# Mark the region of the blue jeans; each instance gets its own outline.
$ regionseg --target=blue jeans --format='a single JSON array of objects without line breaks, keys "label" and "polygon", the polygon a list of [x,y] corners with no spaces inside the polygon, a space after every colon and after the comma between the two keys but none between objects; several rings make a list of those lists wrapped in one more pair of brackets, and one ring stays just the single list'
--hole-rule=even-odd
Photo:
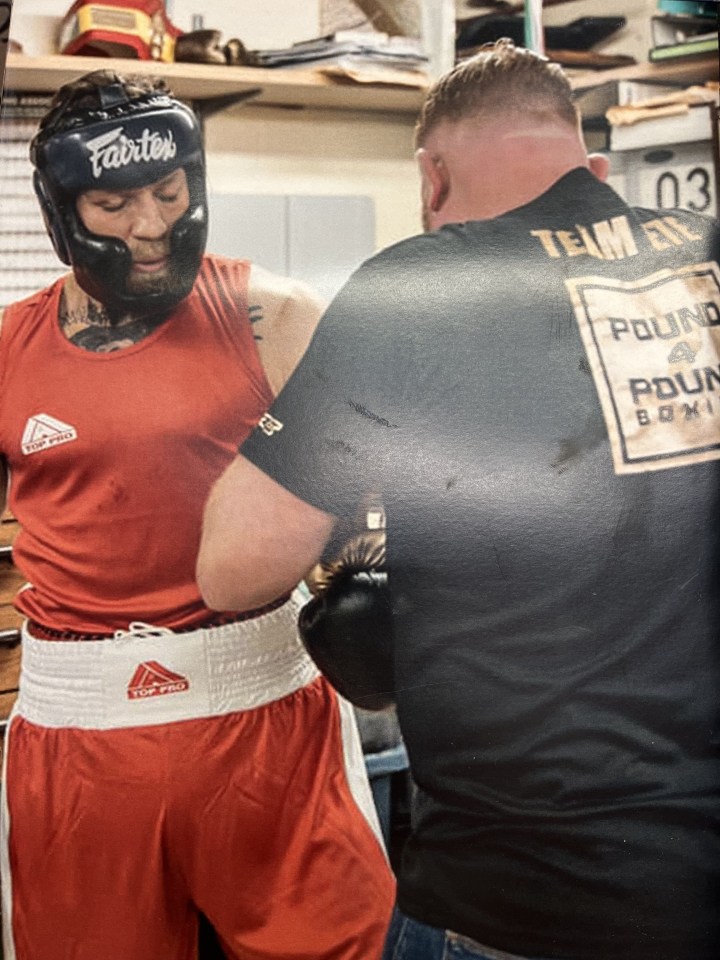
[{"label": "blue jeans", "polygon": [[382,960],[528,960],[496,949],[486,948],[466,937],[438,928],[429,926],[408,917],[395,908],[386,940]]}]

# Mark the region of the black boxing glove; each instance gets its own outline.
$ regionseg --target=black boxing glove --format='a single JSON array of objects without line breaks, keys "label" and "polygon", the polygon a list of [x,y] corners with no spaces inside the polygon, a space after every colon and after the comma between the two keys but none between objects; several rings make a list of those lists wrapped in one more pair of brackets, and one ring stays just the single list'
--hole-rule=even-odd
[{"label": "black boxing glove", "polygon": [[392,615],[385,561],[384,531],[373,531],[358,535],[346,544],[336,562],[319,565],[307,581],[315,595],[301,610],[298,623],[300,636],[309,654],[321,672],[341,695],[355,705],[367,710],[384,710],[394,703],[394,682],[392,628]]}]

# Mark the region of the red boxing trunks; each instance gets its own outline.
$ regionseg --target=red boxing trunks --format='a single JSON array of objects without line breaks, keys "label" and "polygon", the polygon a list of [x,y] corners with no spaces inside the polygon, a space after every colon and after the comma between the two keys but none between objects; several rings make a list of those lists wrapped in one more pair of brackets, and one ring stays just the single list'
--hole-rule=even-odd
[{"label": "red boxing trunks", "polygon": [[21,693],[7,730],[3,800],[2,896],[5,960],[195,960],[198,910],[208,916],[230,960],[371,960],[380,956],[394,896],[394,883],[382,845],[351,708],[320,679],[294,634],[298,603],[295,599],[258,619],[183,634],[137,625],[126,635],[105,641],[49,642],[24,634]]}]

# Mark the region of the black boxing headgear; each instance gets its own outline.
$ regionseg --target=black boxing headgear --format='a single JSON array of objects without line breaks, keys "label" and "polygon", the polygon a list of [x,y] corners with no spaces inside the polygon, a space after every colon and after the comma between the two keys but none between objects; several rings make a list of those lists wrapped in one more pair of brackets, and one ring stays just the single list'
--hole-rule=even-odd
[{"label": "black boxing headgear", "polygon": [[[34,185],[50,237],[60,259],[72,267],[81,288],[104,305],[111,316],[156,314],[170,309],[189,294],[198,272],[207,237],[207,205],[204,152],[198,119],[189,108],[163,91],[150,92],[131,98],[119,82],[97,88],[99,106],[75,109],[70,105],[59,123],[40,130],[30,145],[30,158],[35,168]],[[188,209],[173,226],[170,237],[170,259],[175,283],[161,292],[133,293],[127,288],[133,258],[126,244],[120,239],[94,234],[87,229],[77,213],[76,200],[87,189],[124,190],[145,186],[162,179],[180,167],[186,171],[190,200]]]}]

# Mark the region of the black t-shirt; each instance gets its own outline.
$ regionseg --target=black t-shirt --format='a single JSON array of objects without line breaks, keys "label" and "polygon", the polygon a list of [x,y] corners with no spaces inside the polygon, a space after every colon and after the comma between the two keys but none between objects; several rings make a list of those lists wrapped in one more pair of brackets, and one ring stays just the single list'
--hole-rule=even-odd
[{"label": "black t-shirt", "polygon": [[380,491],[387,509],[389,565],[394,611],[398,714],[420,793],[398,885],[400,907],[416,918],[519,955],[587,960],[716,960],[720,953],[720,657],[718,576],[720,439],[720,279],[717,225],[695,214],[630,208],[609,188],[579,167],[533,202],[493,220],[454,225],[400,243],[364,264],[332,303],[295,375],[241,452],[304,500],[338,515],[354,510],[363,492]]}]

